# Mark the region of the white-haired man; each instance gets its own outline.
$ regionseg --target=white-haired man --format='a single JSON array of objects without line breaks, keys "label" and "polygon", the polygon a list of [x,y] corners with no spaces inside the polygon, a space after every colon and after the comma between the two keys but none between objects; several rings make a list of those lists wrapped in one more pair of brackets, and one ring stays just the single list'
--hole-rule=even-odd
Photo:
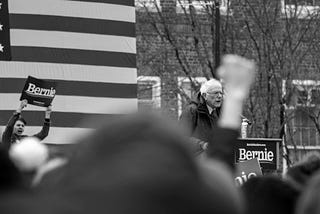
[{"label": "white-haired man", "polygon": [[217,126],[217,122],[220,115],[220,111],[223,100],[223,88],[221,82],[215,79],[210,79],[201,85],[200,91],[198,94],[197,99],[193,101],[186,107],[182,113],[180,118],[180,122],[185,126],[190,135],[191,139],[194,144],[194,151],[198,154],[205,150],[207,146],[208,141],[213,129]]}]

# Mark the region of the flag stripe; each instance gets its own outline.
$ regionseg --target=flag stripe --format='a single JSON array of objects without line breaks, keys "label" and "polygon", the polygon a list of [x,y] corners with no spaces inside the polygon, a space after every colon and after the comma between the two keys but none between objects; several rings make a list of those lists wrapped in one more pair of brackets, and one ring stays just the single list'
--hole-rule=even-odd
[{"label": "flag stripe", "polygon": [[84,1],[97,2],[104,3],[117,4],[129,6],[134,6],[134,1],[122,0],[71,0],[74,1]]},{"label": "flag stripe", "polygon": [[112,67],[104,66],[82,65],[62,64],[46,63],[24,62],[15,62],[15,63],[3,61],[0,64],[1,78],[27,78],[28,75],[36,77],[42,79],[51,79],[71,81],[81,81],[114,83],[127,84],[136,84],[137,79],[136,75],[136,68],[128,68]]},{"label": "flag stripe", "polygon": [[[89,113],[87,114],[93,113],[104,114],[102,113],[111,114],[119,114],[130,113],[137,110],[137,98],[128,99],[130,98],[112,98],[108,97],[104,98],[98,97],[71,96],[66,96],[56,95],[52,103],[53,107],[53,111],[58,112],[68,112]],[[17,108],[21,94],[9,93],[2,93],[0,96],[0,100],[4,100],[7,102],[0,102],[0,110],[13,110]],[[38,111],[44,110],[38,107],[29,105],[27,109]]]},{"label": "flag stripe", "polygon": [[[7,35],[1,43],[5,45],[0,55],[0,60],[9,60],[0,62],[0,99],[6,102],[0,102],[0,121],[3,128],[10,116],[19,105],[22,88],[28,75],[42,79],[54,80],[58,82],[57,93],[53,101],[52,125],[49,135],[43,142],[53,144],[65,144],[72,143],[73,136],[78,137],[90,131],[96,126],[93,122],[100,119],[106,120],[136,111],[137,107],[136,41],[135,34],[135,9],[133,0],[14,0],[4,1],[4,16],[10,18],[9,22],[4,23],[4,31]],[[22,114],[29,122],[25,134],[34,134],[40,131],[43,121],[45,108],[32,105],[28,105]]]},{"label": "flag stripe", "polygon": [[[50,130],[49,134],[43,141],[43,143],[54,144],[70,144],[74,143],[79,139],[80,139],[88,134],[92,132],[92,129],[84,128],[75,128],[61,127],[63,128],[55,127],[51,127]],[[34,126],[32,127],[27,127],[25,133],[25,134],[29,136],[33,135],[37,133],[41,130],[42,126]],[[5,126],[0,126],[0,129],[4,130]]]},{"label": "flag stripe", "polygon": [[15,61],[41,62],[60,63],[74,64],[97,65],[106,66],[127,67],[136,68],[136,58],[135,54],[114,52],[96,51],[83,50],[69,49],[47,48],[37,47],[26,47],[14,46],[11,47],[12,53],[12,60]]},{"label": "flag stripe", "polygon": [[[118,114],[93,114],[75,113],[53,112],[51,116],[51,127],[68,127],[91,128],[96,128],[97,122],[103,120],[107,121],[122,116],[122,114],[116,115]],[[22,112],[22,116],[27,122],[27,126],[43,126],[44,117],[45,113],[43,108],[41,111],[31,111],[27,110]],[[12,110],[0,110],[0,112],[3,117],[0,118],[0,124],[6,124],[11,116],[12,116],[13,112]]]},{"label": "flag stripe", "polygon": [[9,12],[12,14],[33,14],[44,15],[61,16],[97,19],[110,20],[114,20],[126,22],[135,22],[135,7],[126,6],[114,4],[100,3],[89,1],[91,2],[86,2],[59,0],[10,0],[9,5]]},{"label": "flag stripe", "polygon": [[11,45],[16,46],[39,47],[48,47],[53,48],[72,49],[93,50],[102,51],[117,52],[136,53],[136,43],[135,38],[124,37],[116,36],[103,35],[91,34],[75,33],[71,32],[61,32],[53,31],[55,32],[32,30],[19,30],[15,29],[10,31],[11,37]]},{"label": "flag stripe", "polygon": [[[107,83],[89,82],[71,81],[55,80],[58,84],[58,86],[56,94],[59,95],[87,96],[101,97],[124,98],[135,98],[137,93],[137,88],[136,84],[129,84]],[[0,78],[0,93],[21,93],[23,89],[25,83],[25,79],[9,78]]]},{"label": "flag stripe", "polygon": [[110,20],[89,19],[83,18],[55,16],[42,15],[24,14],[10,14],[10,25],[11,29],[26,29],[45,30],[56,31],[77,32],[88,33],[101,34],[122,36],[135,37],[135,24],[130,22],[125,22]]}]

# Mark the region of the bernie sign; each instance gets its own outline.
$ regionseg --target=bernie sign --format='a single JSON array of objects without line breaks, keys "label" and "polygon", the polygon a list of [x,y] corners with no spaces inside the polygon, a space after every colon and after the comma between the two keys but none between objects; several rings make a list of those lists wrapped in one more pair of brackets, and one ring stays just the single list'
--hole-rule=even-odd
[{"label": "bernie sign", "polygon": [[259,162],[262,169],[273,170],[274,170],[278,169],[279,161],[279,148],[281,144],[281,139],[256,138],[255,138],[248,138],[244,139],[238,139],[238,141],[235,146],[235,161],[236,163],[245,161],[257,158]]},{"label": "bernie sign", "polygon": [[56,94],[56,89],[57,83],[53,81],[44,80],[35,78],[36,77],[28,76],[25,85],[21,94],[20,100],[27,99],[29,104],[35,105],[38,106],[46,107],[50,105]]}]

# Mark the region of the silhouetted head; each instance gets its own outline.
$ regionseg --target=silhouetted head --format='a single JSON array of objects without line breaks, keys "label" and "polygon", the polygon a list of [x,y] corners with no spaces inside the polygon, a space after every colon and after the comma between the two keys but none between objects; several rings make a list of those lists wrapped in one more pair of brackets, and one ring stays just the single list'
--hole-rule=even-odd
[{"label": "silhouetted head", "polygon": [[319,171],[320,167],[320,153],[318,152],[310,152],[305,155],[300,162],[296,163],[295,165],[288,169],[288,170],[286,174],[286,179],[287,179],[298,187],[302,190],[304,189],[307,183],[315,173]]},{"label": "silhouetted head", "polygon": [[[135,114],[104,123],[96,132],[80,141],[78,151],[65,167],[65,174],[59,183],[55,186],[54,191],[61,202],[68,201],[64,208],[71,211],[75,206],[82,213],[94,212],[123,213],[135,213],[139,214],[150,213],[184,214],[193,213],[224,213],[241,213],[241,200],[238,191],[234,185],[231,174],[228,169],[220,170],[220,165],[207,163],[206,167],[200,167],[189,149],[189,140],[177,127],[175,123],[157,115],[151,114]],[[72,198],[71,204],[67,198]]]},{"label": "silhouetted head", "polygon": [[10,158],[9,155],[8,150],[2,146],[0,141],[0,170],[1,168],[0,177],[0,194],[6,193],[9,191],[22,187],[23,182],[22,181],[22,174]]},{"label": "silhouetted head", "polygon": [[284,213],[289,214],[293,214],[294,212],[296,202],[299,195],[299,191],[293,186],[289,183],[279,177],[271,176],[260,176],[251,178],[241,186],[245,196],[247,208],[247,214],[257,214],[255,213],[264,214],[282,214]]},{"label": "silhouetted head", "polygon": [[320,173],[319,171],[313,175],[309,180],[305,186],[301,196],[298,201],[296,210],[296,214],[316,214],[320,213]]}]

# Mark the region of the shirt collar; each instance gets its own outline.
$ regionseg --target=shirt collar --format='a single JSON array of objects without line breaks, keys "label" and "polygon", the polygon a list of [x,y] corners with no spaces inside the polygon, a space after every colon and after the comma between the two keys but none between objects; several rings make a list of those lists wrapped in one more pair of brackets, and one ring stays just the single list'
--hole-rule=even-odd
[{"label": "shirt collar", "polygon": [[214,109],[208,105],[206,105],[208,109],[210,115],[212,113]]}]

